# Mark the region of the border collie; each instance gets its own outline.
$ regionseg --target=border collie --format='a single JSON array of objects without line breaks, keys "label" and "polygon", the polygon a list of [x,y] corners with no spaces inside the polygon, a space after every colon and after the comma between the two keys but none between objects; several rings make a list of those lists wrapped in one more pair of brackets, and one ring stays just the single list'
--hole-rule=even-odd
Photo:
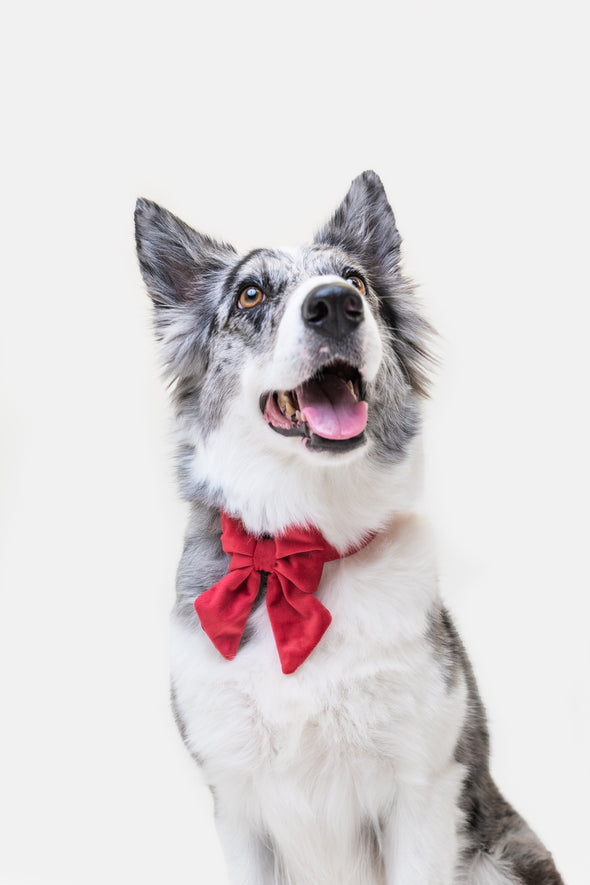
[{"label": "border collie", "polygon": [[216,820],[232,883],[244,885],[553,885],[563,883],[548,851],[501,795],[490,775],[485,713],[466,652],[440,596],[429,526],[415,510],[420,480],[421,405],[427,392],[430,330],[400,269],[400,236],[380,178],[370,170],[356,178],[333,216],[308,245],[294,249],[258,248],[241,257],[230,245],[201,234],[153,202],[140,198],[135,212],[138,262],[155,310],[155,327],[173,394],[180,488],[191,507],[172,618],[172,702],[180,732],[214,796]]}]

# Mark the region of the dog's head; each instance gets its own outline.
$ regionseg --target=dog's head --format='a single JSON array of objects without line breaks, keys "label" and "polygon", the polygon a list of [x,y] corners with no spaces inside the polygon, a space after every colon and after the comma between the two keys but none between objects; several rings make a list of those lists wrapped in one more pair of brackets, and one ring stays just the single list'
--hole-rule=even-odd
[{"label": "dog's head", "polygon": [[180,429],[181,469],[188,497],[200,491],[229,509],[238,485],[282,475],[287,483],[290,469],[305,467],[316,477],[338,468],[349,473],[360,464],[383,467],[400,461],[419,427],[419,399],[425,392],[426,341],[430,330],[417,311],[411,290],[400,269],[400,237],[379,176],[367,171],[356,179],[330,221],[317,233],[312,244],[295,250],[257,249],[242,257],[231,247],[196,232],[167,211],[146,200],[138,200],[136,212],[137,249],[143,277],[155,306],[155,323],[169,375],[174,381],[173,392]]}]

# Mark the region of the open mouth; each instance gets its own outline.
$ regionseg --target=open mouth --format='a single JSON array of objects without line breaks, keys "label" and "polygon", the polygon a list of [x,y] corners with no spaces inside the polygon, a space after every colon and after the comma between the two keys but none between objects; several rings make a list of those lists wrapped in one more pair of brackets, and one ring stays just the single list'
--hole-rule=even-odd
[{"label": "open mouth", "polygon": [[265,394],[261,397],[260,406],[265,420],[274,431],[284,436],[298,436],[310,451],[347,452],[365,443],[368,411],[363,381],[358,369],[346,363],[339,362],[323,368],[309,379],[290,391],[276,391]]}]

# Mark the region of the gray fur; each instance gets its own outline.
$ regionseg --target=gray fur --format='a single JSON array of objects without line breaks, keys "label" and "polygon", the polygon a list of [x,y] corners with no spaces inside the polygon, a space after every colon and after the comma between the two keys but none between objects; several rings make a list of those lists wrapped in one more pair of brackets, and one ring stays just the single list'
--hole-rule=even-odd
[{"label": "gray fur", "polygon": [[177,591],[177,609],[192,627],[201,629],[194,611],[194,599],[222,578],[227,573],[229,558],[223,551],[220,540],[221,532],[221,521],[219,511],[215,508],[194,504],[191,509],[183,550],[177,573],[176,587]]},{"label": "gray fur", "polygon": [[[155,308],[155,328],[158,339],[167,341],[164,357],[167,370],[172,377],[199,376],[206,370],[206,342],[213,329],[217,314],[217,297],[218,285],[223,272],[235,261],[236,253],[231,246],[217,243],[210,238],[198,233],[168,211],[145,199],[138,199],[135,212],[136,245],[141,272]],[[177,327],[177,331],[171,337],[166,334]]]},{"label": "gray fur", "polygon": [[455,753],[456,760],[465,766],[466,771],[461,799],[464,821],[465,850],[462,860],[467,870],[481,854],[486,855],[518,885],[564,885],[550,854],[526,823],[502,796],[491,776],[489,769],[490,742],[484,706],[480,697],[472,667],[460,637],[446,609],[441,607],[431,613],[427,636],[449,690],[455,685],[460,677],[465,679],[468,696],[468,712]]},{"label": "gray fur", "polygon": [[426,635],[442,673],[449,694],[457,683],[458,678],[461,671],[462,653],[461,641],[446,609],[442,606],[430,613],[428,630]]}]

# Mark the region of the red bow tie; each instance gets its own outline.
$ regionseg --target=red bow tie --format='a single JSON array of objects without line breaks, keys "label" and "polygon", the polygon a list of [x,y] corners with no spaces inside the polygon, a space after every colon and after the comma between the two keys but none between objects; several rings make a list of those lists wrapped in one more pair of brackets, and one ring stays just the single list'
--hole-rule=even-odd
[{"label": "red bow tie", "polygon": [[[316,647],[332,620],[330,613],[314,595],[319,585],[324,563],[340,558],[338,551],[327,543],[318,530],[293,527],[286,533],[273,538],[253,536],[247,532],[241,522],[221,512],[222,548],[231,558],[228,574],[197,598],[194,604],[203,629],[216,647],[226,659],[231,660],[236,656],[247,620],[259,591],[262,573],[267,573],[266,603],[283,673],[292,674]],[[343,556],[358,552],[372,537]]]}]

